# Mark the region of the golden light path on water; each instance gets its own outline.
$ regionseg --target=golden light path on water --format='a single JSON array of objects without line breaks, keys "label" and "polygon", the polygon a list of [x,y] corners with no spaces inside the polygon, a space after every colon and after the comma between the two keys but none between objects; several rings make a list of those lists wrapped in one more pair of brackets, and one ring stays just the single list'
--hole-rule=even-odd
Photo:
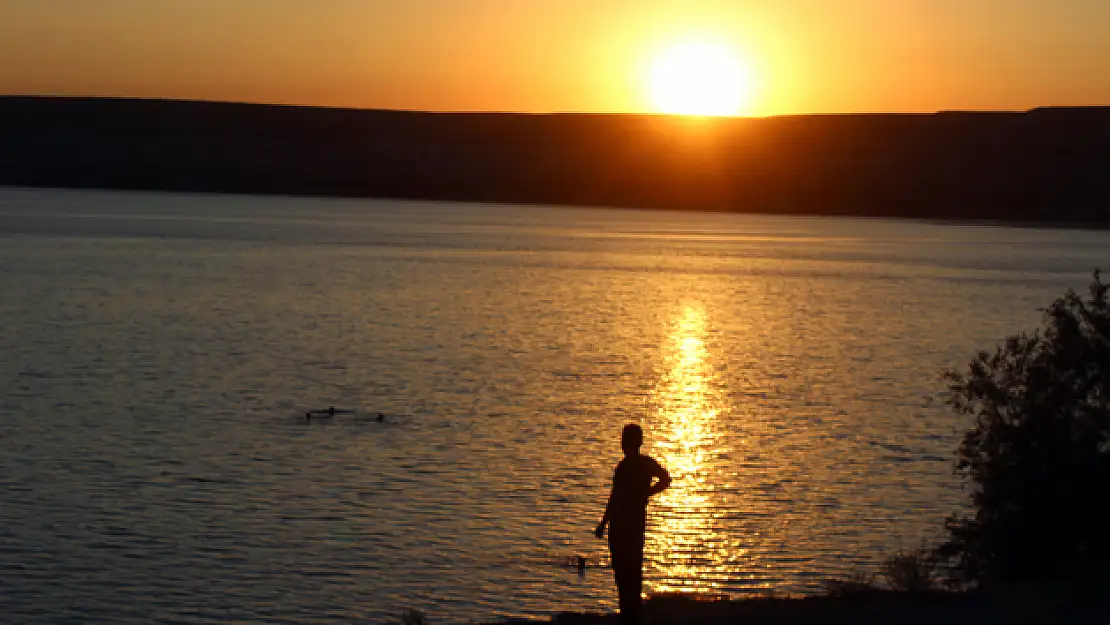
[{"label": "golden light path on water", "polygon": [[744,546],[731,543],[721,529],[725,507],[719,496],[723,467],[719,466],[723,454],[719,420],[729,412],[726,382],[719,374],[725,368],[723,355],[711,353],[711,339],[706,310],[701,305],[689,304],[679,308],[671,321],[670,333],[664,349],[664,371],[655,388],[652,402],[655,413],[649,425],[650,452],[672,473],[673,485],[652,502],[652,513],[646,547],[646,590],[648,594],[681,593],[717,594],[726,580],[736,578],[738,560],[745,558]]}]

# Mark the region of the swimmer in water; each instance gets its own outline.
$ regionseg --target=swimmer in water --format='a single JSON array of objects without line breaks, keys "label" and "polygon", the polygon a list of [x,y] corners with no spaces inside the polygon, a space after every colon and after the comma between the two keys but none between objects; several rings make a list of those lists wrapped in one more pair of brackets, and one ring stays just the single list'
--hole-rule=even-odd
[{"label": "swimmer in water", "polygon": [[325,409],[310,411],[305,413],[305,420],[311,420],[314,416],[318,418],[330,418],[336,415],[349,414],[353,414],[355,411],[342,409],[337,409],[333,406],[329,406],[329,408]]}]

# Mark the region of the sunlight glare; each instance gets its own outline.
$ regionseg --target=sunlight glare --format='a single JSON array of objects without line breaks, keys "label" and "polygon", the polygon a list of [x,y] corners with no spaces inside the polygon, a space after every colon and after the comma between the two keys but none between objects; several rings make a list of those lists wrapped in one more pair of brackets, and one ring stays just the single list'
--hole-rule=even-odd
[{"label": "sunlight glare", "polygon": [[660,53],[651,64],[648,77],[650,99],[654,108],[661,113],[698,116],[729,116],[742,114],[752,95],[751,77],[739,54],[725,44],[706,40],[680,43],[667,48]]},{"label": "sunlight glare", "polygon": [[[702,307],[688,306],[676,315],[665,357],[668,367],[655,392],[660,418],[653,436],[658,454],[674,479],[672,487],[659,496],[659,509],[666,512],[660,515],[658,531],[649,532],[649,552],[654,553],[656,572],[647,584],[653,592],[714,593],[720,589],[717,582],[697,582],[734,557],[717,530],[716,503],[713,499],[714,486],[709,483],[717,443],[716,420],[726,406],[707,343],[708,331],[706,313]],[[689,557],[693,552],[706,554],[695,559]]]}]

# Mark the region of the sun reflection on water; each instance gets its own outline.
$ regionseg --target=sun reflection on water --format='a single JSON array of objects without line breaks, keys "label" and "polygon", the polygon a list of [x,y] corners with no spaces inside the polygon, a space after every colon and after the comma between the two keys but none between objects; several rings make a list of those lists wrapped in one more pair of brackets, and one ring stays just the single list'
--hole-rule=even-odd
[{"label": "sun reflection on water", "polygon": [[727,579],[730,562],[740,555],[720,530],[721,515],[715,478],[720,474],[718,420],[728,410],[725,382],[718,376],[720,354],[711,354],[711,337],[705,308],[688,304],[676,312],[664,352],[664,371],[654,390],[653,403],[656,412],[650,424],[651,453],[668,469],[674,479],[672,486],[653,502],[646,552],[646,587],[649,593],[715,593]]}]

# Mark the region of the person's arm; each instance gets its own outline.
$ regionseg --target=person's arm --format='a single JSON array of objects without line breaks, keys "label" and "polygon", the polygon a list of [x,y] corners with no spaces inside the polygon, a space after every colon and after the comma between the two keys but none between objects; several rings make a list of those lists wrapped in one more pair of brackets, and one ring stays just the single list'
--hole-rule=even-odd
[{"label": "person's arm", "polygon": [[671,484],[672,480],[667,470],[656,462],[655,467],[654,476],[657,480],[649,489],[649,496],[657,494],[668,488]]},{"label": "person's arm", "polygon": [[[603,516],[595,530],[595,535],[598,539],[602,539],[606,528],[609,522],[611,509],[613,498],[613,489],[611,489],[610,495]],[[613,487],[615,489],[615,479]]]}]

